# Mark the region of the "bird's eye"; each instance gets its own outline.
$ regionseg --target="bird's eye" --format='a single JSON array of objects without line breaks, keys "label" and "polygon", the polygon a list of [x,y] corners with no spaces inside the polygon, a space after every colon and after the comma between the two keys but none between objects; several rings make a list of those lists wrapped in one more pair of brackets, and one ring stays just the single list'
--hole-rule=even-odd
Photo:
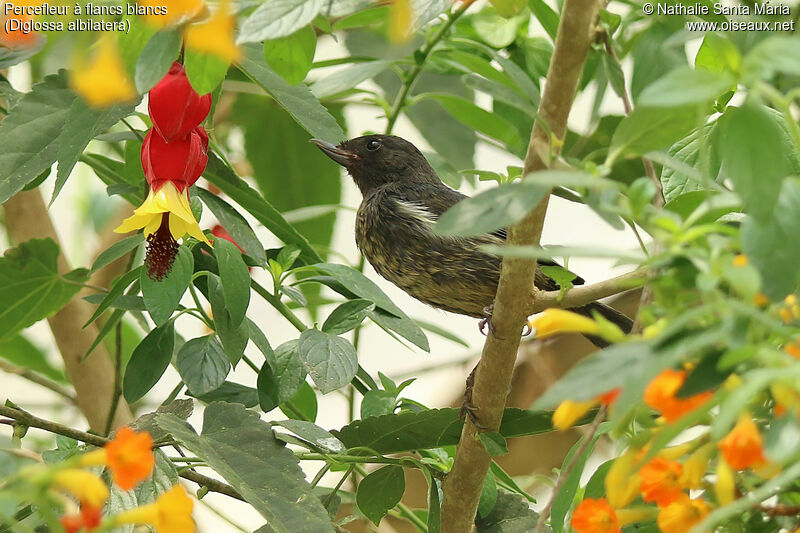
[{"label": "bird's eye", "polygon": [[372,140],[368,141],[366,145],[367,150],[371,151],[375,151],[379,149],[381,145],[380,141],[376,140]]}]

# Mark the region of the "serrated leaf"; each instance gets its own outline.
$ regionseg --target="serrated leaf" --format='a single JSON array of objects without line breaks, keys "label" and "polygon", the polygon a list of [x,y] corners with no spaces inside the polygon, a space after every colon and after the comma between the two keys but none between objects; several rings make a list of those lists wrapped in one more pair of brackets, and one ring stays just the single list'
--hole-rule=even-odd
[{"label": "serrated leaf", "polygon": [[216,55],[202,53],[187,47],[184,51],[184,64],[187,76],[191,85],[197,93],[202,94],[212,93],[224,80],[230,65],[228,61],[223,59]]},{"label": "serrated leaf", "polygon": [[176,258],[168,275],[160,281],[155,281],[150,278],[146,269],[142,269],[140,277],[140,283],[143,297],[150,316],[157,325],[165,324],[179,304],[190,283],[193,272],[194,264],[193,256],[186,246],[180,246]]},{"label": "serrated leaf", "polygon": [[204,395],[194,396],[199,400],[207,404],[218,401],[241,404],[248,408],[254,407],[258,405],[258,393],[257,389],[226,380],[221,386],[210,392]]},{"label": "serrated leaf", "polygon": [[123,395],[128,403],[132,403],[142,398],[159,380],[168,366],[172,358],[175,338],[174,321],[169,321],[164,324],[152,330],[139,344],[134,350],[125,370],[123,382]]},{"label": "serrated leaf", "polygon": [[309,486],[294,454],[275,438],[268,424],[260,420],[256,412],[246,410],[241,405],[216,402],[208,405],[205,410],[202,434],[198,435],[181,420],[171,415],[158,415],[158,424],[184,446],[206,462],[241,494],[268,522],[275,533],[321,533],[334,531],[326,511]]},{"label": "serrated leaf", "polygon": [[478,436],[486,449],[490,456],[501,456],[507,454],[508,450],[507,444],[503,436],[497,432],[481,432]]},{"label": "serrated leaf", "polygon": [[303,81],[311,68],[315,52],[317,37],[311,24],[285,37],[267,40],[264,45],[265,60],[271,68],[291,85],[295,85]]},{"label": "serrated leaf", "polygon": [[259,402],[261,408],[264,412],[268,412],[290,399],[296,394],[305,380],[306,372],[301,358],[297,350],[298,340],[293,340],[282,344],[275,349],[273,353],[262,366],[257,382]]},{"label": "serrated leaf", "polygon": [[374,305],[371,301],[362,299],[356,299],[341,304],[334,309],[322,325],[322,331],[337,335],[344,333],[358,326],[372,309],[374,309]]},{"label": "serrated leaf", "polygon": [[298,353],[304,367],[322,393],[326,394],[349,384],[356,373],[358,366],[356,351],[350,341],[341,337],[317,330],[305,330],[301,335],[298,342]]},{"label": "serrated leaf", "polygon": [[391,331],[398,334],[426,352],[430,352],[430,346],[427,337],[419,325],[407,317],[399,318],[394,315],[377,308],[368,312],[369,318],[383,329],[387,331]]},{"label": "serrated leaf", "polygon": [[134,79],[137,91],[142,94],[148,91],[162,79],[178,56],[181,49],[182,41],[181,34],[176,30],[157,31],[148,41],[141,52],[137,61]]},{"label": "serrated leaf", "polygon": [[284,420],[272,422],[273,424],[287,429],[303,440],[311,444],[320,449],[325,453],[345,453],[346,449],[342,443],[329,432],[311,422],[296,420]]},{"label": "serrated leaf", "polygon": [[237,43],[250,43],[283,37],[291,34],[310,23],[317,15],[325,4],[325,0],[271,0],[262,4],[241,23]]},{"label": "serrated leaf", "polygon": [[0,301],[6,302],[0,310],[0,340],[8,340],[23,329],[42,319],[54,314],[64,306],[81,288],[80,283],[68,283],[58,272],[59,247],[52,239],[32,239],[6,251],[0,262]]},{"label": "serrated leaf", "polygon": [[153,451],[155,459],[155,463],[150,476],[138,484],[133,491],[136,497],[137,504],[140,506],[150,504],[156,501],[159,496],[168,490],[178,482],[178,472],[173,464],[160,448]]},{"label": "serrated leaf", "polygon": [[231,368],[231,364],[214,335],[208,335],[188,340],[178,351],[176,361],[176,367],[183,381],[191,393],[196,396],[203,395],[215,390],[222,385]]},{"label": "serrated leaf", "polygon": [[189,399],[182,399],[180,400],[175,400],[165,405],[160,405],[154,412],[141,415],[131,424],[131,428],[141,431],[146,431],[150,433],[154,440],[161,440],[169,434],[162,430],[157,424],[155,419],[156,415],[166,413],[172,414],[181,419],[186,420],[192,415],[194,408],[194,402]]},{"label": "serrated leaf", "polygon": [[368,474],[359,484],[356,499],[359,510],[377,526],[385,514],[400,502],[405,490],[405,480],[402,466],[388,465]]}]

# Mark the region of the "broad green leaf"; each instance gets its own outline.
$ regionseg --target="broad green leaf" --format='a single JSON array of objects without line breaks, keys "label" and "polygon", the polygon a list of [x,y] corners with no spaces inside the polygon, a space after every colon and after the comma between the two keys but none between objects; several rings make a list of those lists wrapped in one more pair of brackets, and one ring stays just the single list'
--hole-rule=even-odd
[{"label": "broad green leaf", "polygon": [[292,86],[272,70],[267,64],[261,47],[256,45],[247,45],[242,47],[244,57],[239,66],[246,75],[267,91],[275,100],[291,114],[300,125],[314,137],[336,142],[343,140],[345,135],[338,123],[313,95],[309,89],[303,84]]},{"label": "broad green leaf", "polygon": [[341,304],[333,310],[325,321],[322,326],[322,331],[337,335],[344,333],[358,326],[364,319],[370,310],[374,309],[374,305],[372,301],[361,299],[355,299]]},{"label": "broad green leaf", "polygon": [[461,201],[443,213],[434,226],[434,231],[442,235],[465,236],[471,236],[489,233],[508,226],[520,220],[534,208],[548,192],[548,188],[537,183],[535,177],[528,180],[502,185]]},{"label": "broad green leaf", "polygon": [[[502,14],[493,6],[485,6],[482,10],[472,17],[472,24],[475,31],[480,38],[489,45],[495,48],[503,48],[514,42],[519,30],[520,26],[529,19],[529,14],[526,12],[520,14],[506,15]],[[510,0],[495,0],[495,2],[507,2]]]},{"label": "broad green leaf", "polygon": [[273,357],[267,359],[260,370],[257,381],[259,404],[263,412],[268,412],[294,397],[304,382],[307,373],[303,365],[303,361],[298,351],[298,340],[292,340],[278,346],[273,353]]},{"label": "broad green leaf", "polygon": [[451,0],[410,0],[413,14],[411,24],[412,33],[425,27],[424,26],[438,17],[453,5]]},{"label": "broad green leaf", "polygon": [[692,106],[667,110],[660,108],[637,106],[632,113],[622,120],[613,135],[606,163],[610,167],[619,157],[628,157],[639,156],[649,152],[665,148],[682,138],[695,127],[698,117],[696,108]]},{"label": "broad green leaf", "polygon": [[320,449],[325,453],[345,453],[346,449],[342,443],[329,432],[311,422],[296,420],[272,421],[273,426],[277,425],[289,430],[299,438]]},{"label": "broad green leaf", "polygon": [[140,246],[144,241],[144,237],[142,233],[138,233],[123,239],[116,242],[98,255],[91,267],[91,273],[113,262]]},{"label": "broad green leaf", "polygon": [[51,365],[43,351],[22,334],[18,334],[0,342],[0,357],[18,366],[32,370],[61,383],[67,383],[64,371]]},{"label": "broad green leaf", "polygon": [[395,411],[397,398],[396,393],[386,390],[369,390],[363,396],[360,408],[360,414],[362,419],[377,416],[391,414]]},{"label": "broad green leaf", "polygon": [[[495,476],[489,471],[484,479],[478,506],[478,516],[485,517],[490,513],[496,504],[498,494]],[[481,439],[484,434],[480,433]]]},{"label": "broad green leaf", "polygon": [[290,35],[283,37],[266,41],[264,45],[265,60],[273,70],[291,85],[295,85],[302,82],[310,70],[314,57],[317,39],[312,25],[308,25]]},{"label": "broad green leaf", "polygon": [[480,432],[479,437],[490,456],[501,456],[508,453],[507,443],[501,434],[497,432]]},{"label": "broad green leaf", "polygon": [[424,94],[426,98],[434,98],[446,108],[453,116],[466,125],[487,136],[503,143],[513,152],[519,152],[523,147],[522,139],[514,126],[497,115],[490,112],[463,98],[454,95],[437,93]]},{"label": "broad green leaf", "polygon": [[225,381],[221,386],[207,394],[196,396],[197,399],[207,404],[218,401],[241,404],[248,408],[254,407],[258,405],[258,391],[254,388],[243,385],[233,382]]},{"label": "broad green leaf", "polygon": [[181,49],[182,41],[181,34],[176,30],[163,30],[154,34],[148,41],[137,60],[134,80],[138,92],[143,94],[151,89],[162,79],[178,56]]},{"label": "broad green leaf", "polygon": [[175,339],[174,321],[170,321],[152,330],[135,349],[126,367],[123,380],[123,394],[126,401],[132,403],[142,398],[159,380],[169,365],[172,358]]},{"label": "broad green leaf", "polygon": [[496,101],[502,102],[514,107],[532,117],[536,115],[536,111],[531,102],[522,96],[516,91],[501,83],[484,78],[474,74],[469,74],[462,77],[465,86],[480,92],[488,94]]},{"label": "broad green leaf", "polygon": [[347,289],[354,294],[364,299],[372,301],[379,307],[399,317],[406,317],[405,313],[391,301],[387,295],[373,282],[362,273],[355,269],[344,265],[329,263],[320,263],[313,265],[319,270],[333,277]]},{"label": "broad green leaf", "polygon": [[687,65],[685,46],[683,42],[673,43],[667,40],[674,36],[674,29],[665,24],[655,24],[638,34],[636,45],[631,48],[631,53],[633,60],[633,71],[630,81],[630,93],[634,103],[638,103],[638,97],[643,89],[673,69]]},{"label": "broad green leaf", "polygon": [[[303,252],[302,256],[305,261],[311,263],[322,260],[317,252],[312,248],[307,239],[286,221],[279,212],[245,181],[240,178],[220,159],[212,151],[209,155],[209,161],[204,176],[243,208],[277,237],[286,243],[292,243],[298,245]],[[240,243],[245,250],[250,254],[249,248]],[[236,240],[236,234],[230,233]],[[262,256],[256,259],[261,260]]]},{"label": "broad green leaf", "polygon": [[280,408],[289,418],[308,421],[315,421],[318,413],[318,405],[317,396],[315,391],[308,382],[303,381],[296,394],[288,401],[281,404]]},{"label": "broad green leaf", "polygon": [[379,308],[367,312],[370,319],[386,331],[391,331],[396,333],[409,341],[426,352],[430,352],[430,346],[427,337],[421,328],[416,323],[406,316],[398,317]]},{"label": "broad green leaf", "polygon": [[600,435],[594,435],[588,446],[586,446],[580,456],[573,462],[573,458],[583,443],[583,439],[590,437],[586,434],[581,440],[575,443],[566,456],[562,465],[561,472],[566,472],[565,466],[569,464],[573,465],[554,500],[552,506],[550,523],[555,533],[559,533],[564,530],[565,517],[572,506],[586,462],[593,451],[594,446]]},{"label": "broad green leaf", "polygon": [[385,60],[377,60],[368,62],[354,64],[343,69],[334,72],[316,81],[311,87],[311,91],[317,98],[321,99],[333,96],[352,89],[364,81],[369,80],[381,73],[391,65],[391,61]]},{"label": "broad green leaf", "polygon": [[176,367],[183,381],[191,393],[197,397],[212,392],[222,385],[231,369],[231,364],[214,335],[208,335],[189,340],[178,351],[176,361]]},{"label": "broad green leaf", "polygon": [[197,93],[204,94],[210,93],[216,89],[224,80],[230,65],[228,61],[223,59],[216,55],[199,52],[187,47],[184,51],[184,64],[187,76],[192,86]]},{"label": "broad green leaf", "polygon": [[775,35],[765,39],[755,46],[745,57],[742,63],[742,70],[743,82],[751,86],[760,80],[768,80],[778,72],[792,76],[800,75],[800,38],[795,36]]},{"label": "broad green leaf", "polygon": [[371,521],[377,526],[385,514],[400,502],[405,490],[405,481],[403,468],[396,465],[387,465],[370,473],[359,483],[356,496],[356,500],[359,510]]},{"label": "broad green leaf", "polygon": [[47,76],[43,81],[34,85],[31,92],[27,93],[0,123],[0,144],[3,148],[0,158],[0,205],[6,201],[53,164],[58,157],[58,140],[70,113],[70,107],[78,97],[67,88],[66,74],[63,70],[59,74]]},{"label": "broad green leaf", "polygon": [[139,279],[144,268],[140,266],[115,279],[110,288],[98,305],[97,309],[86,323],[84,327],[95,320],[119,298],[130,285]]},{"label": "broad green leaf", "polygon": [[502,17],[511,17],[519,14],[526,6],[526,0],[490,0],[490,2]]},{"label": "broad green leaf", "polygon": [[325,4],[325,0],[271,0],[262,4],[257,8],[241,23],[237,43],[251,43],[278,38],[290,35],[310,23],[317,15]]},{"label": "broad green leaf", "polygon": [[5,302],[0,309],[0,341],[8,340],[25,328],[44,318],[51,316],[60,310],[81,288],[81,283],[86,280],[88,271],[77,270],[60,277],[58,271],[59,246],[50,239],[32,239],[6,251],[0,262],[0,301]]},{"label": "broad green leaf", "polygon": [[186,246],[180,246],[176,257],[169,274],[160,281],[155,281],[150,278],[146,269],[142,269],[140,277],[140,284],[146,307],[153,321],[158,325],[165,324],[179,304],[182,297],[189,285],[193,273],[194,263],[192,254]]},{"label": "broad green leaf", "polygon": [[134,79],[138,60],[144,49],[152,37],[158,30],[143,20],[143,17],[135,16],[126,16],[122,18],[129,26],[129,32],[117,33],[117,38],[120,55],[126,71],[130,79]]},{"label": "broad green leaf", "polygon": [[234,366],[242,359],[250,334],[250,322],[242,321],[234,323],[227,308],[222,284],[219,277],[210,273],[207,276],[207,296],[211,306],[215,330],[232,365]]},{"label": "broad green leaf", "polygon": [[798,242],[800,235],[800,219],[797,215],[800,211],[800,179],[790,178],[784,181],[776,200],[776,204],[771,209],[773,217],[763,220],[759,220],[753,217],[746,218],[741,230],[741,237],[743,250],[761,274],[763,292],[772,299],[779,300],[796,290],[800,271],[800,247],[789,244]]},{"label": "broad green leaf", "polygon": [[192,191],[211,211],[220,223],[243,250],[249,256],[260,264],[266,263],[266,257],[263,246],[257,237],[253,229],[241,214],[223,199],[205,189],[198,187],[193,187]]},{"label": "broad green leaf", "polygon": [[47,38],[44,34],[37,32],[36,42],[29,46],[16,47],[0,46],[0,69],[6,69],[20,63],[37,54],[43,49],[47,42]]},{"label": "broad green leaf", "polygon": [[225,306],[233,325],[238,325],[244,320],[250,299],[250,290],[251,278],[247,267],[238,248],[232,243],[224,239],[216,239],[214,243],[213,252],[216,257],[225,301]]},{"label": "broad green leaf", "polygon": [[430,332],[443,338],[465,347],[469,347],[469,343],[462,338],[451,331],[442,327],[437,324],[419,319],[414,319],[415,323],[421,327],[422,329]]},{"label": "broad green leaf", "polygon": [[[496,502],[488,517],[476,516],[476,533],[519,533],[535,531],[539,516],[521,496],[503,491],[499,491]],[[544,526],[541,533],[553,533],[548,526]]]},{"label": "broad green leaf", "polygon": [[707,32],[695,58],[695,68],[700,69],[704,69],[716,72],[721,72],[726,71],[734,74],[738,73],[741,67],[742,59],[738,50],[732,42],[721,33]]},{"label": "broad green leaf", "polygon": [[305,368],[322,393],[325,394],[349,384],[356,373],[358,366],[356,351],[350,341],[341,337],[317,330],[310,329],[303,332],[300,336],[297,350]]},{"label": "broad green leaf", "polygon": [[[146,311],[146,307],[142,297],[129,294],[122,294],[110,301],[109,307],[119,309],[141,311]],[[105,300],[106,295],[101,293],[84,296],[83,299],[94,305],[100,305]]]},{"label": "broad green leaf", "polygon": [[139,186],[134,186],[126,182],[124,175],[125,173],[125,165],[118,161],[98,154],[90,153],[83,153],[78,160],[88,165],[102,182],[108,185],[107,190],[108,195],[119,194],[132,205],[141,205],[145,198],[144,193],[145,193],[144,182],[140,182]]},{"label": "broad green leaf", "polygon": [[529,8],[553,42],[555,42],[559,23],[559,16],[551,7],[542,0],[529,0]]},{"label": "broad green leaf", "polygon": [[154,466],[150,476],[138,484],[134,490],[138,506],[146,505],[155,502],[158,497],[177,483],[179,478],[177,470],[170,459],[169,459],[160,448],[153,451],[155,460]]},{"label": "broad green leaf", "polygon": [[711,176],[716,178],[719,173],[721,164],[718,145],[714,140],[719,134],[718,121],[695,130],[685,137],[672,145],[667,152],[669,156],[680,162],[685,163],[689,168],[685,171],[681,171],[668,164],[663,165],[660,179],[662,184],[664,197],[667,203],[688,192],[703,190],[707,188],[701,181],[702,177],[699,173],[704,164],[708,166],[708,170]]},{"label": "broad green leaf", "polygon": [[241,405],[216,402],[208,405],[205,410],[202,434],[198,435],[180,419],[168,414],[157,416],[157,423],[188,449],[206,462],[241,494],[269,523],[274,533],[333,533],[334,529],[325,509],[314,495],[293,453],[275,438],[269,425],[261,420],[256,412],[246,410]]},{"label": "broad green leaf", "polygon": [[[701,104],[714,101],[721,94],[735,86],[735,81],[732,75],[722,71],[718,72],[704,69],[693,69],[687,66],[672,71],[646,87],[642,92],[639,98],[639,105],[655,108],[672,108],[685,106],[691,104]],[[661,110],[666,114],[671,111]]]},{"label": "broad green leaf", "polygon": [[463,50],[448,49],[438,53],[436,57],[439,59],[446,59],[448,64],[452,65],[467,74],[479,75],[489,80],[500,84],[510,88],[514,88],[515,84],[507,74],[498,70],[492,65],[490,61],[478,55],[461,51]]}]

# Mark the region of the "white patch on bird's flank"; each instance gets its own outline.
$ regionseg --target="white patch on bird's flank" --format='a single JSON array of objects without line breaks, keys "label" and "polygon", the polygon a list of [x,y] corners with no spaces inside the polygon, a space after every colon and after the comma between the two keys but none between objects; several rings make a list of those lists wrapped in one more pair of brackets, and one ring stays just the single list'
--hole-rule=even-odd
[{"label": "white patch on bird's flank", "polygon": [[402,213],[416,220],[425,225],[433,225],[439,217],[424,206],[418,203],[399,200],[395,200],[398,210]]}]

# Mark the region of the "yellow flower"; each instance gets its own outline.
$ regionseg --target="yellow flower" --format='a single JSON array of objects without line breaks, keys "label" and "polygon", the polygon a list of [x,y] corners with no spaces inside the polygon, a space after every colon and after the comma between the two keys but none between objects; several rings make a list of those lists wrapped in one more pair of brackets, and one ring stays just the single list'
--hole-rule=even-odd
[{"label": "yellow flower", "polygon": [[135,88],[127,76],[121,59],[118,52],[116,42],[113,37],[105,36],[98,43],[96,52],[89,63],[76,66],[70,78],[70,84],[73,90],[84,98],[90,106],[98,108],[107,107],[116,103],[132,101],[137,95]]},{"label": "yellow flower", "polygon": [[735,492],[736,488],[734,471],[723,458],[720,458],[717,465],[716,474],[717,478],[714,487],[714,492],[718,503],[722,506],[732,503],[735,499]]},{"label": "yellow flower", "polygon": [[582,315],[567,310],[556,308],[549,308],[528,321],[529,326],[537,338],[545,337],[561,333],[575,332],[579,333],[596,334],[600,333],[600,326],[592,319]]},{"label": "yellow flower", "polygon": [[658,510],[652,507],[638,507],[640,508],[624,509],[617,509],[616,513],[620,527],[623,527],[632,523],[648,521],[654,520],[658,514]]},{"label": "yellow flower", "polygon": [[767,306],[770,302],[769,298],[764,294],[758,291],[753,297],[752,303],[758,307],[763,307]]},{"label": "yellow flower", "polygon": [[411,35],[412,8],[409,0],[392,0],[390,7],[389,24],[388,35],[391,42],[407,42]]},{"label": "yellow flower", "polygon": [[128,524],[151,525],[157,533],[194,533],[197,527],[191,515],[193,506],[193,502],[181,485],[175,485],[168,491],[162,494],[154,503],[125,511],[112,518],[113,526]]},{"label": "yellow flower", "polygon": [[137,0],[137,3],[143,8],[153,8],[164,5],[167,9],[167,13],[159,15],[153,14],[149,14],[143,15],[143,19],[152,26],[160,29],[168,26],[172,26],[198,15],[205,8],[205,4],[203,0]]},{"label": "yellow flower", "polygon": [[709,506],[703,499],[691,499],[684,494],[667,506],[661,509],[658,516],[657,523],[662,533],[687,533],[692,527],[700,522],[709,514],[710,510]]},{"label": "yellow flower", "polygon": [[679,479],[679,483],[683,488],[692,489],[697,489],[701,487],[702,480],[705,475],[711,455],[715,447],[714,443],[708,443],[698,448],[684,463],[682,474]]},{"label": "yellow flower", "polygon": [[192,50],[217,56],[230,62],[238,61],[241,57],[241,52],[235,43],[233,34],[235,19],[229,8],[229,1],[223,1],[212,17],[204,22],[188,26],[184,33],[185,45]]},{"label": "yellow flower", "polygon": [[164,215],[169,214],[169,231],[174,239],[180,239],[187,234],[210,245],[210,243],[200,228],[191,211],[187,189],[180,193],[173,182],[167,182],[156,191],[151,189],[145,202],[134,211],[134,215],[126,219],[114,231],[118,233],[125,233],[143,228],[146,236],[148,236],[157,232],[161,226]]},{"label": "yellow flower", "polygon": [[743,267],[747,265],[748,264],[748,260],[747,256],[743,254],[739,254],[734,258],[732,262],[733,266],[739,267]]},{"label": "yellow flower", "polygon": [[557,407],[553,414],[552,419],[553,426],[561,432],[571,427],[582,417],[598,403],[596,400],[577,402],[569,400],[565,400]]},{"label": "yellow flower", "polygon": [[86,470],[74,468],[69,468],[56,472],[53,478],[53,486],[70,493],[76,497],[79,501],[84,502],[94,507],[101,507],[107,499],[109,495],[109,489],[102,480],[94,474]]},{"label": "yellow flower", "polygon": [[627,452],[615,459],[606,476],[605,481],[606,496],[612,507],[617,508],[623,507],[631,503],[638,496],[640,485],[640,478],[633,470],[639,450],[631,447]]}]

